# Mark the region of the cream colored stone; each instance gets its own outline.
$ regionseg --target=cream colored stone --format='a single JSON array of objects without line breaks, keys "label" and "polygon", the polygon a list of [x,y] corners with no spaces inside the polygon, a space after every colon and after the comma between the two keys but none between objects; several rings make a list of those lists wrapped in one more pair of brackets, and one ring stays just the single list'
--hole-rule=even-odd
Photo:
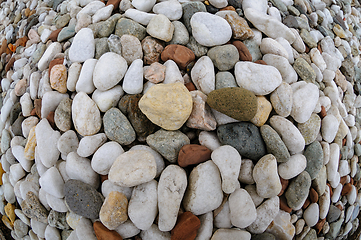
[{"label": "cream colored stone", "polygon": [[182,83],[177,82],[170,84],[159,84],[155,85],[148,90],[144,95],[139,102],[139,107],[142,112],[155,124],[161,127],[166,130],[176,130],[180,128],[186,122],[192,111],[193,104],[191,95],[187,89]]},{"label": "cream colored stone", "polygon": [[128,219],[127,211],[128,207],[128,202],[127,198],[123,193],[115,191],[111,191],[105,200],[103,204],[99,213],[99,217],[101,222],[110,230],[113,230],[117,228],[117,227]]},{"label": "cream colored stone", "polygon": [[259,127],[260,127],[265,124],[265,123],[268,119],[270,112],[271,114],[272,108],[272,104],[263,96],[257,96],[257,110],[256,114],[251,121],[253,124]]},{"label": "cream colored stone", "polygon": [[36,139],[35,130],[36,126],[33,126],[30,131],[28,136],[26,145],[25,146],[24,154],[24,158],[28,160],[33,160],[35,159],[35,155]]}]

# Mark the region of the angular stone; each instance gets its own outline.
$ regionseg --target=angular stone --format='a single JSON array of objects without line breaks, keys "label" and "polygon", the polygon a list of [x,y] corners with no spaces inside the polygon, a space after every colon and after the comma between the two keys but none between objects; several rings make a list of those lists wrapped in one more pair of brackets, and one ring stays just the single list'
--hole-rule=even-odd
[{"label": "angular stone", "polygon": [[184,167],[191,165],[198,164],[206,161],[210,159],[211,159],[211,150],[210,150],[206,147],[201,145],[191,144],[187,144],[189,145],[184,145],[180,150],[179,152],[177,161],[179,166]]},{"label": "angular stone", "polygon": [[161,55],[161,59],[165,62],[170,59],[174,61],[181,69],[186,69],[189,63],[190,63],[195,60],[195,56],[193,52],[188,48],[184,46],[180,45],[170,44],[165,47]]}]

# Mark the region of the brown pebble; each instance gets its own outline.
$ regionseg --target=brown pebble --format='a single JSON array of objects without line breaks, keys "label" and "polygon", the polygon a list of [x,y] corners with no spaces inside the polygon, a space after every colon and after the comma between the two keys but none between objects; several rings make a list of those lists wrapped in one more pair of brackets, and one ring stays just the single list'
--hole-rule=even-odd
[{"label": "brown pebble", "polygon": [[37,116],[36,111],[36,110],[34,107],[30,113],[31,116]]},{"label": "brown pebble", "polygon": [[15,86],[14,91],[16,96],[20,96],[19,97],[23,95],[26,91],[27,83],[26,79],[21,79]]},{"label": "brown pebble", "polygon": [[343,209],[342,205],[340,204],[336,204],[335,206],[342,211]]},{"label": "brown pebble", "polygon": [[54,42],[58,41],[57,40],[58,35],[62,29],[62,28],[55,30],[50,33],[52,34],[50,34],[48,39]]},{"label": "brown pebble", "polygon": [[35,99],[34,102],[34,106],[36,115],[40,118],[41,118],[41,112],[42,100],[40,99]]},{"label": "brown pebble", "polygon": [[123,238],[114,230],[110,230],[103,225],[100,221],[97,221],[93,223],[93,226],[95,234],[98,240],[123,240]]},{"label": "brown pebble", "polygon": [[111,4],[114,6],[113,11],[117,9],[118,9],[119,5],[121,1],[122,0],[110,0],[106,3],[106,7],[107,6]]},{"label": "brown pebble", "polygon": [[252,56],[248,49],[244,43],[240,41],[233,41],[232,44],[237,48],[239,55],[239,59],[242,61],[252,61]]},{"label": "brown pebble", "polygon": [[333,191],[331,186],[328,182],[327,185],[329,188],[330,193],[330,197],[332,197],[333,193]]},{"label": "brown pebble", "polygon": [[6,72],[10,70],[10,69],[13,65],[15,61],[15,57],[12,57],[7,64],[6,63],[5,70]]},{"label": "brown pebble", "polygon": [[55,125],[54,118],[55,112],[53,111],[51,111],[46,118],[53,129],[54,127],[55,129]]},{"label": "brown pebble", "polygon": [[345,184],[347,180],[347,176],[344,176],[340,178],[340,182],[343,186]]},{"label": "brown pebble", "polygon": [[185,69],[189,63],[190,63],[195,60],[195,55],[191,49],[181,45],[171,44],[167,46],[166,46],[161,54],[161,58],[164,62],[170,59],[174,61],[181,69]]},{"label": "brown pebble", "polygon": [[100,175],[100,179],[102,183],[107,180],[108,180],[108,175]]},{"label": "brown pebble", "polygon": [[284,179],[280,177],[280,179],[282,187],[280,193],[277,195],[279,196],[283,195],[284,191],[287,189],[289,182],[289,180]]},{"label": "brown pebble", "polygon": [[311,202],[314,203],[318,202],[318,197],[319,197],[317,192],[314,188],[310,188],[309,197]]},{"label": "brown pebble", "polygon": [[350,178],[350,182],[353,186],[354,184],[354,179],[352,178]]},{"label": "brown pebble", "polygon": [[211,159],[211,150],[204,146],[195,144],[188,144],[183,146],[180,150],[178,157],[178,162],[179,166],[184,167],[204,162]]},{"label": "brown pebble", "polygon": [[219,10],[222,11],[228,11],[226,10],[232,11],[236,11],[236,9],[232,6],[229,6],[225,7]]},{"label": "brown pebble", "polygon": [[342,141],[342,145],[345,146],[346,145],[346,141],[347,141],[345,137]]},{"label": "brown pebble", "polygon": [[179,216],[177,220],[177,222],[175,226],[171,231],[171,239],[174,240],[193,240],[196,238],[198,229],[200,228],[200,222],[199,218],[192,213],[190,212],[185,212]]},{"label": "brown pebble", "polygon": [[292,211],[292,208],[291,208],[288,206],[286,198],[283,196],[282,195],[279,199],[280,207],[280,209],[289,213],[293,212]]},{"label": "brown pebble", "polygon": [[188,82],[190,83],[186,83],[185,86],[189,91],[192,91],[197,90],[195,86],[192,82]]},{"label": "brown pebble", "polygon": [[326,110],[324,106],[321,106],[321,112],[319,114],[322,120],[325,116],[327,116],[327,114]]},{"label": "brown pebble", "polygon": [[315,230],[316,229],[318,234],[321,232],[326,221],[326,218],[322,219],[323,220],[319,219],[319,220],[315,226]]},{"label": "brown pebble", "polygon": [[307,53],[309,53],[310,49],[305,43],[306,48],[305,51]]},{"label": "brown pebble", "polygon": [[15,42],[14,46],[16,47],[21,46],[25,47],[26,45],[27,40],[28,42],[28,38],[29,37],[25,36],[21,38],[20,38]]},{"label": "brown pebble", "polygon": [[255,63],[265,65],[267,65],[267,63],[263,60],[258,60],[253,63]]},{"label": "brown pebble", "polygon": [[344,196],[348,194],[352,189],[352,184],[350,183],[346,183],[343,187],[341,192],[341,196]]},{"label": "brown pebble", "polygon": [[311,202],[309,198],[307,198],[303,206],[302,205],[302,209],[304,209],[304,210],[309,206]]},{"label": "brown pebble", "polygon": [[7,42],[6,37],[2,42],[0,50],[0,55],[2,55],[4,53],[9,54],[10,52],[10,48],[9,50]]}]

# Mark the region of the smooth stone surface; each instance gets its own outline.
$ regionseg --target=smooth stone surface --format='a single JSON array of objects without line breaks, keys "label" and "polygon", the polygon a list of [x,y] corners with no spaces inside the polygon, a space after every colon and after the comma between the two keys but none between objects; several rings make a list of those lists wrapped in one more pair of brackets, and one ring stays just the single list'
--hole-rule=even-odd
[{"label": "smooth stone surface", "polygon": [[127,62],[123,57],[118,54],[111,52],[109,52],[102,55],[96,64],[94,70],[93,74],[93,78],[94,86],[98,89],[102,91],[108,90],[116,85],[121,81],[125,74],[127,70]]},{"label": "smooth stone surface", "polygon": [[95,44],[93,32],[90,28],[83,28],[76,34],[69,50],[69,59],[73,62],[82,62],[86,61],[86,60],[94,57],[95,51]]},{"label": "smooth stone surface", "polygon": [[83,136],[87,136],[95,134],[100,130],[101,124],[101,119],[100,112],[94,101],[84,92],[80,92],[75,95],[73,100],[72,107],[72,117],[74,126],[77,132]]},{"label": "smooth stone surface", "polygon": [[167,131],[162,129],[160,130],[159,130],[153,134],[149,135],[146,139],[147,144],[152,148],[156,150],[159,153],[165,158],[172,163],[176,163],[178,155],[181,149],[184,145],[190,144],[190,140],[189,139],[186,135],[179,131]]},{"label": "smooth stone surface", "polygon": [[151,36],[157,39],[159,39],[163,41],[168,42],[172,39],[174,30],[174,26],[166,16],[162,14],[157,14],[151,19],[147,26],[147,33]]},{"label": "smooth stone surface", "polygon": [[98,192],[90,185],[78,180],[71,179],[66,182],[65,183],[64,191],[66,203],[70,210],[79,215],[88,218],[93,219],[97,219],[99,216],[99,212],[103,203],[103,196]]},{"label": "smooth stone surface", "polygon": [[109,180],[121,186],[128,187],[132,187],[144,183],[151,181],[156,175],[156,164],[154,156],[146,150],[133,150],[122,154],[117,158],[111,167],[109,171]]},{"label": "smooth stone surface", "polygon": [[65,132],[71,129],[72,125],[71,116],[71,112],[72,100],[68,98],[64,98],[59,104],[55,111],[54,116],[54,120],[55,124],[61,131]]},{"label": "smooth stone surface", "polygon": [[136,137],[136,134],[132,126],[129,121],[125,116],[119,109],[115,108],[111,108],[104,114],[103,119],[104,131],[106,135],[110,140],[115,141],[122,145],[128,145],[134,141]]},{"label": "smooth stone surface", "polygon": [[239,86],[251,91],[257,95],[266,95],[270,93],[276,89],[282,82],[282,77],[278,70],[274,66],[263,65],[250,62],[244,62],[240,62],[236,63],[235,68],[235,75],[237,83]]},{"label": "smooth stone surface", "polygon": [[66,162],[66,174],[68,175],[69,179],[74,179],[79,180],[90,185],[96,189],[99,185],[99,177],[97,173],[95,173],[91,167],[91,163],[89,159],[82,157],[80,157],[76,152],[72,152],[68,154]]},{"label": "smooth stone surface", "polygon": [[256,208],[249,194],[246,190],[239,188],[230,195],[229,200],[229,204],[231,220],[232,225],[237,226],[235,227],[243,228],[247,227],[256,220],[257,215]]},{"label": "smooth stone surface", "polygon": [[300,207],[299,205],[303,203],[307,197],[309,192],[309,189],[311,185],[311,179],[309,175],[306,171],[304,171],[301,173],[295,178],[291,181],[285,193],[285,198],[286,196],[288,207],[293,208]]},{"label": "smooth stone surface", "polygon": [[255,165],[253,171],[253,178],[256,184],[257,192],[260,197],[267,198],[271,198],[278,195],[281,191],[282,187],[278,174],[277,169],[277,160],[271,153],[262,157]]},{"label": "smooth stone surface", "polygon": [[186,173],[184,169],[176,165],[170,165],[165,168],[160,177],[158,187],[158,199],[159,217],[158,224],[159,230],[164,231],[170,231],[175,226],[177,219],[177,214],[187,186],[187,178]]},{"label": "smooth stone surface", "polygon": [[212,91],[215,90],[215,75],[214,66],[212,60],[207,56],[201,56],[203,57],[199,58],[193,67],[191,71],[191,75],[192,81],[198,90],[202,91],[203,93],[208,94]]},{"label": "smooth stone surface", "polygon": [[123,96],[124,92],[121,86],[120,85],[116,85],[116,86],[110,89],[105,91],[101,91],[97,89],[93,92],[92,96],[92,100],[96,103],[98,107],[101,112],[105,112],[111,108],[116,106],[119,101],[119,99]]},{"label": "smooth stone surface", "polygon": [[273,155],[274,155],[277,160],[277,162],[286,162],[290,159],[290,155],[286,146],[279,135],[278,134],[273,128],[266,124],[262,126],[261,125],[260,132],[265,143],[267,148],[267,151]]},{"label": "smooth stone surface", "polygon": [[307,166],[305,170],[306,171],[308,172],[312,180],[316,178],[323,165],[323,150],[321,144],[317,141],[314,142],[307,146],[303,154],[306,157],[307,161]]},{"label": "smooth stone surface", "polygon": [[117,227],[128,219],[127,209],[128,207],[128,201],[125,195],[122,193],[115,191],[113,191],[109,193],[109,194],[105,199],[99,213],[99,218],[102,223],[105,226],[110,230],[113,230],[117,228]]},{"label": "smooth stone surface", "polygon": [[232,69],[239,60],[239,55],[235,46],[231,44],[225,44],[227,45],[213,47],[207,52],[207,56],[210,57],[215,67],[220,71],[226,71]]},{"label": "smooth stone surface", "polygon": [[207,102],[211,108],[212,108],[231,117],[241,121],[248,121],[252,119],[255,115],[257,110],[257,98],[252,92],[242,88],[234,87],[229,88],[223,88],[215,90],[209,93],[207,98]]},{"label": "smooth stone surface", "polygon": [[306,169],[307,163],[306,157],[304,155],[300,154],[295,154],[290,157],[287,162],[283,163],[282,163],[278,166],[278,170],[279,176],[286,180],[291,179],[297,176]]},{"label": "smooth stone surface", "polygon": [[[157,208],[158,198],[158,183],[154,180],[150,180],[152,181],[134,187],[130,201],[129,200],[128,211],[129,219],[134,223],[136,227],[142,230],[146,230],[150,228],[154,221],[158,212],[158,206]],[[146,211],[147,215],[143,215]]]},{"label": "smooth stone surface", "polygon": [[241,165],[241,157],[236,149],[231,146],[227,145],[223,145],[212,152],[211,157],[212,161],[216,164],[221,174],[222,180],[222,188],[223,192],[229,194],[234,192],[239,185],[238,180],[239,172]]},{"label": "smooth stone surface", "polygon": [[[207,161],[207,162],[200,164],[192,170],[189,179],[189,185],[183,199],[183,205],[186,211],[189,211],[196,215],[200,215],[208,212],[213,210],[217,208],[221,205],[223,199],[223,195],[221,185],[221,179],[219,171],[216,165],[211,161]],[[204,186],[208,186],[205,189]]]},{"label": "smooth stone surface", "polygon": [[305,141],[302,135],[295,125],[291,122],[285,118],[280,116],[275,115],[270,118],[270,124],[277,132],[280,136],[290,152],[292,154],[300,153],[304,148],[305,146]]},{"label": "smooth stone surface", "polygon": [[197,42],[204,46],[208,46],[209,47],[218,45],[222,45],[229,41],[232,35],[232,30],[230,26],[226,20],[218,16],[209,13],[201,12],[195,12],[191,18],[190,23],[192,31],[192,35],[193,35]]},{"label": "smooth stone surface", "polygon": [[110,168],[115,161],[117,157],[121,155],[124,151],[121,145],[114,141],[112,141],[104,144],[100,147],[97,149],[92,158],[91,165],[93,170],[99,174],[103,175],[107,175],[109,172]]},{"label": "smooth stone surface", "polygon": [[223,125],[218,127],[217,132],[218,137],[220,142],[225,145],[229,145],[237,149],[241,156],[257,161],[266,154],[266,148],[258,128],[251,123],[245,122],[241,122],[239,123],[232,123]]},{"label": "smooth stone surface", "polygon": [[88,157],[94,153],[99,147],[105,143],[107,139],[105,134],[104,133],[101,133],[90,136],[86,136],[81,139],[78,146],[77,150],[77,154],[82,157]]},{"label": "smooth stone surface", "polygon": [[192,98],[188,90],[184,86],[182,83],[176,82],[177,83],[165,84],[161,84],[155,85],[148,90],[143,96],[139,102],[139,107],[142,112],[155,124],[167,130],[176,130],[180,128],[186,121],[191,113],[192,109]]},{"label": "smooth stone surface", "polygon": [[313,113],[312,113],[311,117],[304,123],[299,123],[298,126],[297,126],[303,136],[305,140],[305,144],[308,145],[315,141],[320,131],[321,125],[321,119],[317,114]]}]

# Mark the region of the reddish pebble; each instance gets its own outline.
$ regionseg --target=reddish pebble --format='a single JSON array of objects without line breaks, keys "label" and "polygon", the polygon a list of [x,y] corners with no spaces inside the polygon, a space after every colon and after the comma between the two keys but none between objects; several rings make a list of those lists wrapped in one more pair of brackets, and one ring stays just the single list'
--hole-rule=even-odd
[{"label": "reddish pebble", "polygon": [[98,240],[123,240],[123,239],[116,231],[112,230],[110,230],[104,226],[101,222],[97,221],[93,223],[93,226],[95,234]]},{"label": "reddish pebble", "polygon": [[184,145],[180,150],[178,157],[178,162],[179,166],[184,167],[189,166],[187,165],[192,165],[204,162],[211,159],[211,150],[210,150],[206,147],[201,145],[191,144],[187,144],[189,145]]},{"label": "reddish pebble", "polygon": [[279,196],[283,195],[284,192],[288,186],[289,182],[289,180],[284,179],[280,177],[280,181],[281,181],[282,188],[279,194],[277,195]]},{"label": "reddish pebble", "polygon": [[280,207],[280,209],[289,213],[291,213],[292,210],[293,209],[288,206],[286,198],[283,196],[282,195],[279,199]]},{"label": "reddish pebble", "polygon": [[317,191],[313,188],[311,188],[309,193],[309,197],[311,202],[314,203],[318,202],[318,195]]},{"label": "reddish pebble", "polygon": [[352,184],[350,183],[346,183],[343,187],[341,192],[341,196],[344,196],[348,194],[352,189]]},{"label": "reddish pebble", "polygon": [[263,60],[258,60],[253,63],[255,63],[265,65],[267,65],[267,63]]},{"label": "reddish pebble", "polygon": [[115,7],[113,8],[114,10],[118,8],[121,1],[122,0],[110,0],[106,3],[106,7],[107,6],[111,4]]},{"label": "reddish pebble", "polygon": [[311,202],[308,197],[302,207],[302,209],[304,209],[305,210],[310,204]]},{"label": "reddish pebble", "polygon": [[172,229],[171,234],[171,239],[174,240],[193,240],[196,238],[198,229],[200,228],[200,221],[197,216],[190,212],[185,212],[179,216],[177,222],[176,226]]},{"label": "reddish pebble", "polygon": [[239,59],[242,61],[252,61],[252,56],[248,49],[244,43],[240,41],[233,41],[232,43],[237,49],[239,53]]},{"label": "reddish pebble", "polygon": [[58,35],[62,29],[62,28],[55,30],[50,33],[52,34],[50,34],[48,39],[54,42],[58,41],[57,40]]},{"label": "reddish pebble", "polygon": [[326,221],[326,218],[322,219],[322,220],[320,219],[315,226],[315,230],[316,229],[318,234],[321,232]]},{"label": "reddish pebble", "polygon": [[193,91],[197,89],[196,88],[192,82],[188,82],[190,83],[186,83],[185,86],[189,91]]},{"label": "reddish pebble", "polygon": [[346,141],[347,141],[345,137],[342,141],[342,145],[345,146],[346,145]]},{"label": "reddish pebble", "polygon": [[40,99],[35,99],[34,102],[35,112],[38,117],[41,118],[41,112],[42,100]]},{"label": "reddish pebble", "polygon": [[319,114],[322,120],[325,116],[327,116],[327,114],[326,110],[324,106],[321,106],[321,112]]},{"label": "reddish pebble", "polygon": [[190,63],[195,60],[195,55],[192,50],[186,47],[181,45],[172,44],[167,46],[166,46],[162,53],[161,54],[161,58],[164,62],[170,59],[177,63],[177,64],[181,69],[185,69],[189,63]]},{"label": "reddish pebble", "polygon": [[344,176],[340,178],[340,182],[343,186],[345,184],[347,180],[347,176]]},{"label": "reddish pebble", "polygon": [[108,175],[100,175],[100,179],[102,183],[107,180],[108,180]]},{"label": "reddish pebble", "polygon": [[53,111],[51,111],[46,118],[53,129],[54,128],[55,128],[54,116],[55,112]]},{"label": "reddish pebble", "polygon": [[21,38],[20,38],[15,42],[14,46],[16,47],[21,46],[25,47],[26,45],[27,40],[28,42],[28,38],[29,37],[25,36]]}]

